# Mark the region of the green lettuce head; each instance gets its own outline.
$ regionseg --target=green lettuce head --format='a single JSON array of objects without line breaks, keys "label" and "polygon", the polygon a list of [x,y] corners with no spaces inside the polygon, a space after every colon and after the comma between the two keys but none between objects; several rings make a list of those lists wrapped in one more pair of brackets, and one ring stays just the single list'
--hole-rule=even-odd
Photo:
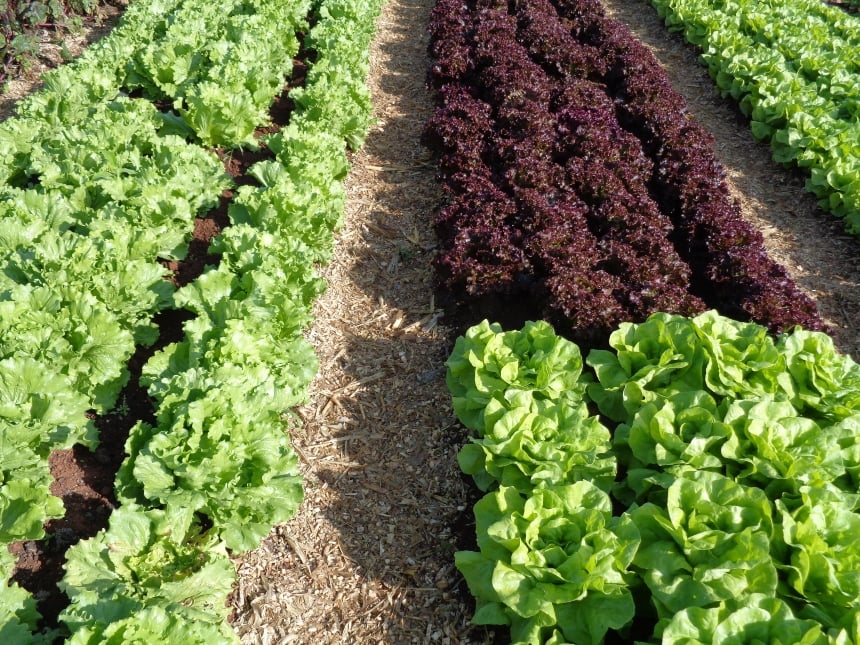
[{"label": "green lettuce head", "polygon": [[577,345],[556,335],[551,326],[543,321],[527,322],[522,330],[504,332],[498,324],[486,321],[471,327],[464,336],[459,337],[448,361],[447,384],[452,394],[454,410],[461,422],[469,428],[481,432],[484,428],[484,409],[492,398],[499,396],[509,389],[534,391],[536,397],[551,400],[567,399],[577,401],[581,399],[585,386],[581,379],[583,361]]},{"label": "green lettuce head", "polygon": [[526,492],[541,484],[549,486],[575,482],[586,478],[607,491],[614,481],[616,472],[615,459],[607,454],[611,448],[609,431],[596,416],[590,415],[585,403],[573,404],[563,400],[555,402],[537,398],[534,391],[508,390],[501,399],[490,399],[485,410],[485,430],[483,437],[474,439],[462,448],[458,457],[462,471],[473,476],[478,487],[486,491],[497,483]]},{"label": "green lettuce head", "polygon": [[510,625],[513,643],[543,644],[556,630],[569,642],[585,645],[601,643],[608,629],[622,629],[633,618],[634,604],[628,585],[630,578],[628,570],[639,544],[639,533],[629,516],[613,517],[609,495],[590,482],[582,481],[570,485],[535,489],[528,498],[511,487],[503,487],[480,500],[475,507],[479,552],[457,552],[455,562],[477,600],[477,610],[472,622],[479,624]]}]

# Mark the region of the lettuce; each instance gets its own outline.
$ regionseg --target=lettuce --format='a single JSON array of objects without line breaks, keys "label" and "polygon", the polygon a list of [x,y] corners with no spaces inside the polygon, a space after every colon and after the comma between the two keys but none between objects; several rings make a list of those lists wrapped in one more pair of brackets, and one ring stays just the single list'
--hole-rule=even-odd
[{"label": "lettuce", "polygon": [[157,605],[143,607],[131,615],[109,623],[97,622],[80,626],[66,642],[70,645],[150,645],[158,642],[194,645],[209,645],[236,642],[235,635],[223,625],[196,620],[190,620],[185,616],[176,613]]},{"label": "lettuce", "polygon": [[706,608],[692,607],[679,611],[666,626],[662,636],[662,645],[742,645],[748,643],[768,643],[772,645],[823,645],[833,642],[826,637],[820,625],[814,621],[796,618],[788,604],[779,599],[762,594],[752,594],[740,600],[725,600],[715,607]]},{"label": "lettuce", "polygon": [[578,400],[586,389],[580,378],[583,364],[579,348],[574,344],[555,335],[550,325],[542,321],[526,323],[522,331],[503,332],[500,326],[485,321],[469,329],[465,336],[458,338],[448,362],[447,382],[453,397],[454,410],[461,422],[469,428],[482,431],[484,427],[484,410],[492,397],[509,389],[534,390],[536,398],[552,400],[561,399]]},{"label": "lettuce", "polygon": [[202,532],[194,519],[194,509],[144,510],[130,503],[112,513],[109,529],[70,548],[67,555],[66,574],[59,585],[72,602],[60,617],[70,630],[72,643],[151,643],[156,636],[163,641],[205,645],[215,642],[234,642],[238,640],[226,622],[228,607],[226,602],[235,578],[235,571],[224,547],[213,535]]},{"label": "lettuce", "polygon": [[720,413],[714,398],[704,390],[682,392],[644,404],[639,408],[630,425],[622,424],[616,428],[614,440],[617,449],[626,444],[635,459],[642,464],[666,467],[678,465],[687,465],[701,470],[721,468],[720,447],[729,436],[729,430],[720,419]]},{"label": "lettuce", "polygon": [[786,368],[792,379],[792,401],[801,413],[835,421],[860,413],[860,366],[850,356],[842,354],[835,348],[832,338],[824,334],[799,329],[779,339],[778,347],[784,358]]},{"label": "lettuce", "polygon": [[629,516],[613,517],[610,499],[606,493],[585,480],[574,484],[536,489],[527,497],[511,487],[503,486],[474,505],[480,552],[460,551],[454,558],[478,604],[473,620],[477,624],[511,625],[512,643],[544,643],[554,626],[567,641],[585,645],[599,644],[608,630],[622,627],[633,617],[634,603],[628,584],[631,576],[628,571],[639,543],[639,532]]},{"label": "lettuce", "polygon": [[769,139],[774,160],[809,169],[805,188],[817,196],[819,205],[844,218],[849,233],[860,234],[860,184],[857,180],[860,158],[857,147],[857,108],[860,91],[856,82],[857,69],[855,52],[860,43],[860,32],[853,17],[826,3],[815,0],[802,0],[710,2],[705,0],[651,0],[671,29],[683,31],[686,39],[702,48],[702,57],[723,95],[736,99],[742,111],[751,117],[752,132],[756,138]]},{"label": "lettuce", "polygon": [[[643,403],[654,401],[658,395],[670,396],[679,392],[707,390],[719,400],[725,397],[757,396],[772,393],[787,397],[792,391],[780,352],[765,328],[754,323],[743,323],[721,316],[715,311],[709,311],[692,318],[662,313],[652,314],[643,324],[623,323],[610,337],[610,345],[616,351],[592,350],[585,362],[595,370],[599,383],[589,385],[588,394],[598,405],[602,413],[614,420],[628,422]],[[819,332],[806,332],[815,336],[826,336]]]},{"label": "lettuce", "polygon": [[860,546],[854,537],[860,529],[860,516],[855,512],[860,503],[860,495],[850,495],[831,487],[802,487],[797,498],[786,498],[777,501],[776,505],[781,517],[782,537],[788,549],[788,559],[783,566],[790,587],[810,604],[807,612],[828,627],[841,627],[846,620],[860,615]]},{"label": "lettuce", "polygon": [[[691,320],[684,317],[656,312],[641,324],[623,323],[610,335],[609,344],[615,351],[594,349],[589,353],[586,362],[594,371],[600,384],[589,385],[588,394],[600,407],[601,412],[613,420],[621,421],[629,417],[625,409],[623,387],[629,383],[636,383],[642,392],[663,391],[670,384],[674,391],[703,389],[704,377],[702,366],[704,362],[704,353],[695,327]],[[634,410],[645,397],[635,403]]]},{"label": "lettuce", "polygon": [[273,524],[285,521],[293,515],[303,496],[296,455],[291,446],[281,416],[268,407],[268,397],[221,387],[212,384],[203,397],[190,397],[188,401],[174,406],[170,420],[161,412],[159,432],[143,422],[134,427],[127,443],[128,456],[118,475],[118,493],[124,502],[157,502],[169,508],[183,508],[204,514],[214,523],[214,529],[232,550],[245,551],[256,547],[269,532]]},{"label": "lettuce", "polygon": [[732,402],[728,407],[723,420],[731,430],[731,436],[722,447],[722,456],[735,462],[738,468],[730,467],[738,481],[746,481],[767,490],[773,490],[776,497],[782,489],[797,492],[797,487],[803,485],[822,486],[833,482],[845,473],[845,464],[839,442],[842,437],[820,426],[812,419],[800,415],[788,401],[776,401],[770,396],[757,400],[743,400]]},{"label": "lettuce", "polygon": [[460,467],[465,473],[473,476],[479,488],[486,491],[497,482],[504,486],[514,486],[523,492],[540,484],[553,485],[576,482],[581,479],[589,479],[607,491],[615,477],[615,459],[606,456],[610,449],[610,432],[595,416],[590,415],[585,403],[573,404],[566,401],[552,402],[536,398],[533,391],[507,390],[502,401],[491,399],[485,410],[485,426],[482,438],[476,438],[462,448],[458,456]]},{"label": "lettuce", "polygon": [[46,459],[51,450],[69,448],[77,442],[93,447],[97,444],[97,434],[91,421],[85,416],[90,402],[70,386],[68,377],[48,368],[49,363],[23,357],[13,357],[0,360],[0,420],[8,424],[10,429],[14,426],[20,428],[16,442],[27,438],[26,445],[40,456]]},{"label": "lettuce", "polygon": [[[48,630],[38,631],[37,625],[41,618],[36,606],[36,599],[28,592],[13,582],[0,585],[0,637],[5,642],[26,645],[37,645],[53,643],[57,635],[56,630]],[[0,569],[4,580],[9,580],[15,565],[15,557],[5,549],[0,549]]]},{"label": "lettuce", "polygon": [[[624,324],[609,339],[615,351],[592,350],[587,359],[597,378],[593,383],[573,359],[568,389],[540,388],[534,372],[524,368],[534,356],[534,344],[485,321],[459,340],[449,364],[449,382],[460,418],[478,433],[459,453],[460,468],[483,490],[493,490],[475,506],[479,553],[459,552],[455,560],[477,601],[474,623],[510,625],[514,643],[600,642],[611,628],[621,637],[641,637],[647,628],[664,643],[853,643],[860,637],[860,556],[855,537],[860,531],[860,427],[858,367],[851,358],[838,353],[826,335],[800,329],[773,339],[761,327],[708,312],[692,319],[657,313],[641,324]],[[570,544],[596,527],[617,532],[617,539],[637,533],[636,546],[615,544],[618,568],[604,571],[604,582],[620,585],[580,597],[573,592],[590,581],[588,574],[571,575],[566,556],[583,552]],[[546,328],[539,330],[545,347],[565,346]],[[564,383],[566,379],[551,372],[541,383]],[[629,593],[634,600],[636,619],[625,609]],[[589,416],[590,404],[595,403],[604,416]],[[602,423],[617,422],[612,432]]]},{"label": "lettuce", "polygon": [[[71,548],[63,587],[73,603],[62,615],[74,643],[211,643],[237,640],[226,623],[226,595],[235,576],[226,552],[254,548],[275,524],[289,519],[302,499],[301,480],[286,430],[291,408],[303,400],[317,363],[303,333],[311,319],[311,302],[325,287],[314,266],[331,255],[332,230],[342,220],[347,144],[358,146],[370,121],[370,102],[364,79],[377,2],[338,0],[315,5],[313,34],[308,34],[311,2],[226,2],[154,0],[130,6],[122,24],[78,63],[48,76],[46,90],[21,104],[21,117],[0,125],[0,315],[0,451],[3,458],[0,530],[7,539],[40,538],[44,519],[62,512],[60,501],[48,496],[47,452],[77,440],[92,446],[96,440],[84,411],[108,411],[128,376],[123,366],[135,345],[155,342],[154,310],[184,306],[197,316],[186,324],[186,339],[155,354],[141,380],[158,402],[157,427],[139,423],[128,438],[128,458],[118,476],[117,491],[123,506],[113,516],[108,530]],[[253,130],[264,123],[303,35],[315,58],[289,126],[271,138],[277,162],[259,164],[252,173],[262,185],[239,190],[230,213],[234,223],[211,248],[222,255],[221,267],[175,295],[156,259],[184,258],[193,216],[214,206],[230,183],[216,154],[186,142],[193,135],[209,144],[257,146]],[[15,586],[5,586],[2,633],[10,642],[24,642],[35,621],[31,600]],[[160,105],[118,94],[120,87],[168,100]],[[158,112],[172,100],[173,112]]]}]

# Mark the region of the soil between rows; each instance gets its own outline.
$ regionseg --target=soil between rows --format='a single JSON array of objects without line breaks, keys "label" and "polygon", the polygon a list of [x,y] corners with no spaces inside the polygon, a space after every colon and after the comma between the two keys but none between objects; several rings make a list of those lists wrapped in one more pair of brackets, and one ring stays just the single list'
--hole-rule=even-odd
[{"label": "soil between rows", "polygon": [[[292,521],[275,529],[259,549],[236,559],[240,580],[233,598],[234,624],[244,643],[498,643],[489,632],[466,625],[472,607],[461,579],[452,566],[452,552],[474,540],[469,507],[477,495],[456,468],[456,451],[467,436],[454,421],[444,384],[442,363],[450,350],[452,330],[433,299],[431,270],[435,241],[429,221],[440,198],[429,159],[418,143],[420,128],[433,106],[423,84],[426,59],[426,21],[433,0],[388,0],[373,44],[370,79],[378,119],[364,150],[353,156],[353,170],[347,181],[348,213],[332,264],[324,271],[330,287],[316,307],[317,321],[308,333],[322,365],[308,404],[299,410],[306,423],[293,439],[307,483],[306,501]],[[796,177],[773,164],[765,147],[751,141],[747,127],[728,104],[719,99],[691,49],[664,30],[646,1],[604,0],[608,8],[654,49],[700,122],[717,136],[716,152],[732,177],[732,188],[745,213],[765,231],[771,251],[817,301],[835,329],[838,346],[860,358],[860,276],[860,244],[812,203]],[[54,491],[67,503],[67,517],[50,522],[51,540],[18,545],[18,578],[25,587],[62,574],[62,550],[106,520],[115,503],[111,487],[127,433],[134,420],[153,416],[146,393],[129,391],[119,412],[97,420],[104,442],[95,455],[80,447],[53,455]],[[197,221],[189,261],[201,266],[214,261],[204,250],[226,220],[214,215]],[[180,339],[183,313],[160,314],[164,343]],[[43,611],[62,604],[62,596],[42,585]],[[191,280],[196,269],[181,264],[173,266],[178,284]],[[132,373],[145,361],[142,354],[132,359]]]}]

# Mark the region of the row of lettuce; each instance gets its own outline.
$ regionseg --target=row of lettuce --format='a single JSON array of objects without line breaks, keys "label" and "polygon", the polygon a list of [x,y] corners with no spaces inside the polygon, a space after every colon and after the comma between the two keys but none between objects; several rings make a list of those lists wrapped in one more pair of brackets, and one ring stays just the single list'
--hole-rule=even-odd
[{"label": "row of lettuce", "polygon": [[[713,307],[734,318],[758,321],[776,331],[796,325],[821,329],[815,305],[765,252],[761,234],[741,217],[712,148],[712,136],[691,120],[683,101],[652,54],[620,24],[608,18],[598,0],[532,0],[520,3],[439,0],[431,13],[431,51],[436,59],[429,74],[440,104],[425,128],[424,139],[437,156],[446,202],[435,217],[440,249],[436,267],[442,288],[467,309],[486,302],[485,316],[495,318],[498,311],[518,309],[548,320],[580,343],[601,344],[621,321],[642,319],[656,310],[691,315]],[[503,306],[506,301],[521,303],[515,308]]]},{"label": "row of lettuce", "polygon": [[[314,270],[331,255],[332,233],[343,214],[342,180],[348,169],[345,145],[360,146],[371,116],[366,80],[368,49],[380,3],[355,0],[208,3],[195,0],[141,0],[131,4],[119,26],[72,65],[50,73],[43,90],[20,103],[17,117],[0,124],[0,207],[4,264],[0,286],[0,424],[3,478],[0,500],[1,544],[43,537],[43,520],[63,515],[62,502],[49,494],[48,454],[77,442],[92,446],[99,440],[86,412],[109,413],[129,375],[125,366],[136,345],[152,345],[158,335],[151,316],[164,308],[184,308],[197,315],[184,325],[185,338],[158,351],[144,367],[142,381],[156,405],[156,424],[138,423],[131,432],[115,488],[121,507],[111,516],[109,528],[69,549],[62,587],[70,599],[61,631],[39,631],[35,600],[14,584],[0,586],[0,625],[14,642],[50,642],[59,635],[74,643],[231,642],[237,638],[226,622],[227,599],[236,575],[228,554],[254,549],[274,524],[290,518],[303,495],[284,412],[303,400],[317,362],[302,333],[311,320],[310,304],[325,286]],[[253,129],[268,122],[268,109],[288,77],[302,37],[313,58],[305,83],[289,92],[295,107],[289,125],[264,140],[274,157],[249,169],[256,183],[238,188],[229,209],[231,224],[212,244],[221,261],[189,285],[175,291],[158,259],[182,259],[196,217],[215,205],[230,182],[211,146],[257,147]],[[7,580],[15,563],[3,548],[3,573]]]},{"label": "row of lettuce", "polygon": [[474,507],[479,551],[458,551],[455,560],[477,602],[474,623],[509,626],[513,644],[591,645],[606,641],[674,644],[767,642],[816,644],[860,642],[860,552],[857,541],[860,473],[860,365],[837,352],[827,334],[798,329],[774,339],[758,324],[737,322],[710,311],[693,318],[657,313],[641,324],[623,323],[610,337],[611,350],[591,350],[584,364],[578,346],[558,336],[546,322],[528,323],[520,330],[505,331],[484,321],[459,338],[448,362],[448,382],[458,419],[477,434],[459,453],[460,465],[487,494]]},{"label": "row of lettuce", "polygon": [[[0,211],[3,224],[2,321],[2,409],[0,424],[3,440],[0,544],[42,538],[44,520],[64,515],[63,503],[50,495],[49,453],[79,443],[92,447],[99,439],[87,412],[106,413],[112,409],[129,373],[125,367],[136,346],[153,344],[157,335],[151,316],[172,304],[173,289],[157,259],[183,256],[196,214],[215,205],[228,181],[216,156],[178,136],[163,134],[161,114],[147,101],[117,97],[120,85],[117,71],[110,77],[96,73],[110,46],[143,41],[169,13],[130,7],[126,21],[104,45],[87,53],[75,68],[59,70],[46,80],[46,89],[21,104],[18,117],[0,123]],[[5,581],[15,563],[4,547],[0,553]],[[14,622],[18,609],[6,608],[4,624]],[[109,92],[112,100],[96,100],[93,87],[101,88],[103,99]],[[3,596],[27,597],[3,585]]]},{"label": "row of lettuce", "polygon": [[701,48],[702,58],[723,94],[737,100],[742,111],[750,117],[753,134],[760,139],[769,140],[775,160],[796,165],[808,172],[807,189],[818,197],[821,206],[844,218],[849,232],[860,235],[860,66],[856,53],[860,47],[860,24],[857,17],[818,0],[773,0],[766,2],[747,0],[652,0],[652,4],[671,29],[683,32],[686,39]]}]

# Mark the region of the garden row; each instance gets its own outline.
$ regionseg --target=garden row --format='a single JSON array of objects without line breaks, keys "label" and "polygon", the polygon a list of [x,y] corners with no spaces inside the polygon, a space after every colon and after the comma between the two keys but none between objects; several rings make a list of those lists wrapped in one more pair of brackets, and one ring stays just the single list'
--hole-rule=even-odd
[{"label": "garden row", "polygon": [[[328,258],[343,209],[341,181],[347,172],[346,145],[358,146],[369,123],[370,105],[365,80],[368,48],[378,4],[340,0],[315,3],[234,2],[227,7],[193,0],[132,3],[119,27],[72,66],[53,71],[42,90],[19,105],[19,116],[0,125],[2,240],[10,258],[3,272],[0,306],[9,309],[2,322],[0,420],[3,450],[2,543],[41,537],[43,520],[63,514],[61,502],[49,496],[48,454],[76,442],[98,443],[90,413],[109,413],[128,376],[126,363],[136,346],[152,345],[158,335],[151,316],[162,308],[182,308],[196,315],[184,325],[185,339],[159,350],[145,366],[142,380],[155,404],[155,423],[137,423],[126,445],[127,458],[117,476],[116,496],[123,505],[112,515],[109,529],[70,548],[62,587],[72,602],[61,617],[72,642],[229,642],[236,639],[226,622],[226,598],[236,574],[227,554],[254,548],[275,523],[288,519],[302,498],[301,482],[286,431],[285,411],[302,400],[317,362],[301,333],[310,321],[310,303],[324,286],[314,267]],[[288,126],[264,139],[272,158],[250,168],[255,181],[236,190],[229,212],[231,223],[209,249],[221,259],[194,282],[174,292],[162,261],[184,257],[196,215],[215,205],[230,183],[217,156],[199,144],[258,147],[254,129],[267,123],[267,113],[299,49],[302,36],[310,68],[303,86],[289,92],[295,107]],[[3,585],[0,600],[2,631],[20,643],[51,641],[57,632],[39,632],[35,601],[15,585]],[[7,579],[15,562],[7,554],[2,567]]]},{"label": "garden row", "polygon": [[[166,12],[149,12],[137,5],[129,9],[124,25],[101,46],[87,53],[76,66],[53,72],[44,91],[19,106],[20,116],[0,124],[3,234],[4,260],[2,284],[3,332],[0,347],[4,389],[0,431],[3,437],[2,544],[42,537],[44,520],[64,515],[61,501],[50,496],[49,453],[78,442],[92,447],[99,441],[88,411],[102,414],[111,411],[128,376],[126,365],[137,345],[153,344],[158,334],[150,318],[172,303],[172,285],[164,279],[167,272],[156,260],[183,256],[196,214],[215,205],[228,182],[217,156],[177,136],[163,136],[161,114],[147,101],[117,97],[121,81],[116,60],[112,77],[98,75],[110,53],[133,41],[150,42],[158,22],[167,20]],[[8,578],[15,560],[3,549],[3,573]],[[91,87],[102,88],[101,101],[91,97]]]},{"label": "garden row", "polygon": [[610,337],[611,350],[591,350],[584,367],[578,346],[556,335],[547,322],[527,323],[522,330],[504,332],[484,321],[459,338],[448,363],[448,381],[458,419],[478,435],[459,452],[460,465],[487,494],[475,506],[478,551],[458,551],[455,562],[477,600],[473,623],[510,626],[512,643],[530,645],[617,642],[678,644],[749,643],[847,644],[860,642],[860,548],[854,538],[860,526],[856,510],[860,477],[860,366],[836,351],[828,335],[798,329],[774,340],[763,326],[733,321],[710,311],[693,318],[657,313],[641,324],[624,323]]},{"label": "garden row", "polygon": [[741,110],[750,117],[753,135],[770,141],[774,160],[795,164],[809,172],[806,188],[818,197],[821,206],[844,218],[849,232],[860,234],[860,66],[856,53],[860,47],[860,23],[855,17],[817,0],[777,0],[766,2],[747,0],[651,0],[659,14],[671,28],[683,32],[687,39],[702,49],[702,58],[723,94],[738,100]]},{"label": "garden row", "polygon": [[440,0],[432,12],[432,52],[436,60],[429,74],[441,104],[425,129],[425,141],[437,154],[447,202],[435,217],[442,250],[437,265],[442,286],[464,302],[530,301],[529,311],[553,322],[569,336],[588,345],[600,344],[620,321],[641,320],[656,310],[690,314],[712,307],[734,318],[758,321],[777,331],[797,324],[820,329],[815,305],[765,253],[761,235],[739,215],[711,147],[712,138],[689,118],[683,102],[652,55],[618,23],[607,18],[597,0],[535,0],[507,5],[486,1]]}]

